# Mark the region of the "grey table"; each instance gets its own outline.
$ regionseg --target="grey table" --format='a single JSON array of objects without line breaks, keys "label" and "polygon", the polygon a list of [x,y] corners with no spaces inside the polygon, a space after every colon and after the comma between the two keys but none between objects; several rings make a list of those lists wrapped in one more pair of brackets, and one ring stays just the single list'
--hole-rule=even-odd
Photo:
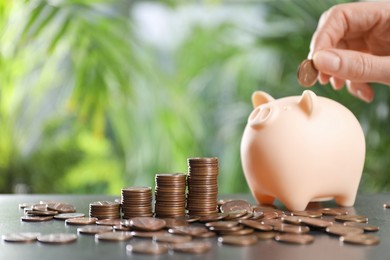
[{"label": "grey table", "polygon": [[[208,239],[214,243],[213,249],[205,255],[191,255],[175,253],[159,256],[151,256],[131,254],[126,253],[126,244],[137,242],[137,238],[126,242],[103,242],[95,241],[94,236],[80,235],[76,243],[61,245],[49,245],[37,243],[17,244],[0,241],[0,259],[35,259],[43,260],[98,259],[208,259],[271,259],[275,260],[282,259],[335,259],[352,260],[375,259],[390,259],[390,209],[384,209],[382,205],[390,202],[390,194],[359,194],[354,208],[351,208],[352,213],[369,216],[369,223],[380,227],[380,231],[376,233],[381,239],[381,244],[374,246],[359,246],[343,244],[337,238],[319,233],[315,234],[316,238],[313,244],[305,245],[293,245],[280,243],[273,241],[260,241],[255,245],[247,247],[237,247],[218,244],[216,238]],[[76,226],[66,226],[63,221],[53,221],[37,223],[30,223],[19,221],[24,212],[17,207],[19,203],[28,202],[37,202],[41,200],[50,200],[68,202],[76,206],[79,212],[88,213],[89,202],[100,200],[114,200],[113,196],[91,195],[0,195],[0,235],[15,232],[40,232],[44,234],[51,233],[76,233]],[[219,198],[242,198],[254,203],[250,195],[226,195]],[[330,206],[335,206],[334,202],[327,202],[320,205],[321,207]]]}]

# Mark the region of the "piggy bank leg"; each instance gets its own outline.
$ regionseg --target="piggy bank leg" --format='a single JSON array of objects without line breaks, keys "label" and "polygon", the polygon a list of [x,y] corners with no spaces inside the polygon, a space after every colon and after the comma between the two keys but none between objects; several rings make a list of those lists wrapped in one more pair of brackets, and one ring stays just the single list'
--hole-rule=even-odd
[{"label": "piggy bank leg", "polygon": [[352,194],[345,194],[337,196],[335,198],[336,203],[341,206],[348,207],[353,206],[354,202],[355,202],[356,194],[354,191]]},{"label": "piggy bank leg", "polygon": [[257,193],[256,192],[255,197],[258,203],[263,204],[269,204],[269,205],[273,204],[275,198],[271,196]]},{"label": "piggy bank leg", "polygon": [[301,198],[299,199],[288,199],[281,202],[286,206],[287,210],[288,209],[291,211],[301,211],[305,210],[310,201],[310,199],[307,199],[305,200]]}]

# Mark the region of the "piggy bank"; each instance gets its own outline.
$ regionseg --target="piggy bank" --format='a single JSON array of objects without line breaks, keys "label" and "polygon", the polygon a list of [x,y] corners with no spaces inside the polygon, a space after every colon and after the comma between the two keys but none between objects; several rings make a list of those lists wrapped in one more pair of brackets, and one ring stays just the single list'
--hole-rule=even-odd
[{"label": "piggy bank", "polygon": [[275,198],[279,200],[291,211],[300,211],[305,209],[309,202],[334,199],[339,206],[352,206],[355,200],[365,160],[365,140],[363,131],[356,117],[344,106],[330,99],[318,96],[310,90],[305,90],[301,96],[292,96],[276,100],[266,93],[259,90],[252,95],[252,101],[254,108],[248,119],[241,143],[241,158],[244,174],[252,194],[259,204],[272,204]]}]

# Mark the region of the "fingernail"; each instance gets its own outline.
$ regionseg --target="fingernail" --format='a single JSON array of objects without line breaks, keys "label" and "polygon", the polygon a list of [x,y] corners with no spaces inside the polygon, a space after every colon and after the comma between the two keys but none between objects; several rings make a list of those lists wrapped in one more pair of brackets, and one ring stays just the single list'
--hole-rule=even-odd
[{"label": "fingernail", "polygon": [[367,103],[371,103],[373,99],[373,97],[371,96],[365,95],[361,90],[357,90],[356,95],[357,93],[357,97]]},{"label": "fingernail", "polygon": [[313,56],[313,60],[315,65],[320,71],[331,72],[335,72],[339,70],[340,68],[341,61],[339,56],[334,53],[330,51],[317,51]]}]

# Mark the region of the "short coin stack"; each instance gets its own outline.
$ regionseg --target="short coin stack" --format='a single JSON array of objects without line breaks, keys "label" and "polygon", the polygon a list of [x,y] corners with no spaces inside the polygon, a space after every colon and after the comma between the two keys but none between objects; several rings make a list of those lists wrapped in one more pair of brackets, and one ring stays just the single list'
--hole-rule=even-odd
[{"label": "short coin stack", "polygon": [[122,195],[121,199],[123,218],[127,219],[135,217],[150,217],[153,215],[152,206],[152,191],[151,187],[129,187],[121,189]]},{"label": "short coin stack", "polygon": [[211,158],[188,158],[188,174],[187,181],[188,185],[187,202],[188,215],[202,216],[213,215],[218,213],[217,205],[218,189],[218,181],[217,181],[219,169],[218,164],[218,158],[213,157]]},{"label": "short coin stack", "polygon": [[120,204],[116,202],[106,201],[100,201],[96,202],[90,203],[89,208],[89,213],[90,217],[98,218],[99,219],[116,219],[120,218]]},{"label": "short coin stack", "polygon": [[170,218],[181,217],[185,215],[186,193],[186,174],[180,173],[174,173],[170,174],[156,174],[155,179],[156,186],[155,189],[155,211],[156,217],[166,218]]}]

